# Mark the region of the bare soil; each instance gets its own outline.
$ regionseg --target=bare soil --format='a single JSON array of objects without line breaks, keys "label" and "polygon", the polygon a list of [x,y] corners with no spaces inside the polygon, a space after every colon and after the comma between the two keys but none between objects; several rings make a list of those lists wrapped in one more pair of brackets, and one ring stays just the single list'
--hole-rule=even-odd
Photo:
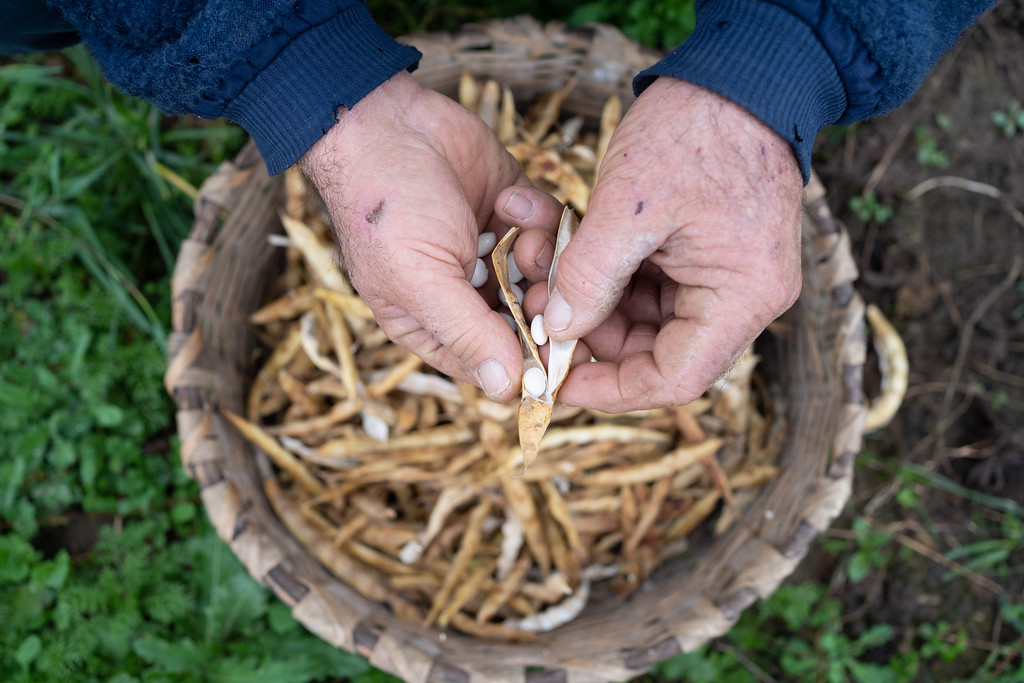
[{"label": "bare soil", "polygon": [[[1000,600],[1019,600],[1024,590],[1024,554],[1019,550],[1008,559],[1003,577],[989,571],[1002,594],[973,577],[948,579],[948,569],[925,552],[943,553],[982,538],[1000,538],[1002,513],[931,486],[919,487],[924,511],[901,507],[894,499],[904,482],[893,478],[894,464],[918,464],[978,493],[1001,497],[1024,506],[1024,275],[1020,271],[1024,249],[1024,130],[1008,137],[990,121],[993,111],[1006,111],[1011,98],[1024,103],[1024,1],[1005,0],[981,20],[937,66],[914,99],[889,116],[824,138],[816,168],[831,193],[829,204],[849,229],[861,271],[859,289],[867,301],[877,303],[895,324],[907,344],[910,366],[909,389],[902,409],[890,426],[866,437],[865,448],[879,457],[862,457],[846,522],[857,515],[927,547],[923,550],[902,542],[894,561],[866,580],[832,588],[847,604],[847,617],[855,631],[877,623],[890,623],[908,634],[911,625],[944,620],[967,629],[974,645],[953,663],[934,666],[933,681],[969,677],[987,656],[986,647],[1013,642],[1019,637],[998,618]],[[849,198],[860,194],[873,186],[879,200],[895,209],[893,217],[880,226],[864,223],[847,208]],[[800,573],[835,580],[827,557],[810,558]],[[949,157],[945,168],[923,164],[918,152],[930,143]],[[912,200],[906,193],[928,179],[941,176],[957,178]]]}]

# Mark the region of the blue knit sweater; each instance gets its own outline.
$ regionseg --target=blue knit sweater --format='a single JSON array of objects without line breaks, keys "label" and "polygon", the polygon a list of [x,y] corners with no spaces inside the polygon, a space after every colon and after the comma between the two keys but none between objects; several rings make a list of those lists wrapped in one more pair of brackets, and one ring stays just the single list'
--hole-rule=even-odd
[{"label": "blue knit sweater", "polygon": [[[37,0],[0,0],[0,49],[11,51],[53,46],[52,36],[65,36],[69,24],[76,29],[112,82],[124,91],[147,99],[168,113],[230,118],[243,126],[256,141],[271,173],[279,173],[292,164],[333,125],[338,106],[351,107],[377,86],[402,70],[415,68],[421,54],[414,48],[397,43],[377,26],[361,0],[46,0],[63,14],[64,22]],[[697,0],[697,29],[685,43],[633,81],[638,93],[661,74],[680,78],[703,86],[737,102],[790,142],[807,178],[814,135],[825,125],[854,122],[887,112],[911,96],[936,61],[994,0]]]}]

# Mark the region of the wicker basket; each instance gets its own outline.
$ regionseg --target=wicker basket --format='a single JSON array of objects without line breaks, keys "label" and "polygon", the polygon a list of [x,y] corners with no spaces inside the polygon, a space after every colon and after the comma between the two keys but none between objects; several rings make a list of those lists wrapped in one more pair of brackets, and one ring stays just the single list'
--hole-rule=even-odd
[{"label": "wicker basket", "polygon": [[[265,236],[282,231],[277,215],[283,200],[282,182],[269,178],[252,144],[205,182],[196,201],[196,224],[180,253],[173,281],[173,329],[166,385],[175,400],[184,467],[201,488],[203,502],[217,531],[254,576],[291,607],[296,618],[328,643],[367,656],[373,665],[415,683],[426,681],[532,682],[625,680],[680,652],[688,652],[728,630],[747,606],[771,594],[799,563],[812,540],[836,518],[849,496],[854,458],[859,449],[865,410],[861,381],[865,352],[863,303],[852,288],[856,275],[847,235],[832,219],[817,181],[808,186],[804,223],[804,288],[801,298],[757,350],[789,404],[790,434],[779,457],[782,475],[761,491],[742,523],[720,537],[693,538],[693,552],[658,569],[645,588],[625,598],[609,595],[593,599],[578,619],[527,644],[497,644],[396,619],[386,607],[367,601],[329,573],[282,527],[264,497],[253,448],[219,413],[220,407],[241,412],[252,371],[254,340],[247,316],[262,303],[265,285],[282,262]],[[607,26],[577,32],[520,18],[470,27],[454,36],[415,36],[409,39],[426,53],[416,76],[426,85],[452,94],[463,69],[509,83],[521,103],[562,86],[572,74],[582,79],[564,109],[596,118],[607,96],[616,91],[629,103],[631,75],[656,59]]]}]

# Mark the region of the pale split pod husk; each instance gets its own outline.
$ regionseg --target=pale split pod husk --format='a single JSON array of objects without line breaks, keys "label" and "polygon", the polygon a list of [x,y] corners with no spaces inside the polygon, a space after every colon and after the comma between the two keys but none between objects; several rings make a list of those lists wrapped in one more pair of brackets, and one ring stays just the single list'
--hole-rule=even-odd
[{"label": "pale split pod husk", "polygon": [[891,422],[901,406],[908,387],[909,364],[905,343],[895,328],[876,305],[870,303],[866,308],[866,318],[873,332],[874,345],[878,358],[879,369],[882,375],[879,395],[870,402],[867,416],[865,420],[864,431],[868,432],[883,428]]},{"label": "pale split pod husk", "polygon": [[[561,340],[549,339],[549,356],[547,368],[543,362],[522,308],[513,291],[508,269],[508,258],[520,230],[513,227],[496,246],[492,254],[492,258],[498,282],[504,294],[517,326],[523,352],[523,377],[534,368],[544,373],[544,391],[536,396],[527,390],[527,382],[523,381],[521,401],[518,416],[519,435],[523,461],[522,474],[535,459],[540,448],[540,442],[550,423],[556,395],[568,374],[573,354],[578,340]],[[555,285],[559,256],[579,227],[579,221],[572,209],[567,206],[563,211],[557,233],[553,259],[548,278],[548,295],[552,295]]]}]

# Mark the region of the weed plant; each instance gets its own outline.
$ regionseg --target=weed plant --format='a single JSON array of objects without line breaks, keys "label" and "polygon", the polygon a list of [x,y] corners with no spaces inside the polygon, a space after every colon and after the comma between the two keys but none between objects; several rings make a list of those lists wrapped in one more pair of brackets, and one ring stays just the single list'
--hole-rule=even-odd
[{"label": "weed plant", "polygon": [[1022,109],[1019,101],[1012,99],[1008,102],[1007,111],[997,110],[992,112],[991,117],[992,123],[1008,138],[1012,137],[1020,132],[1024,132],[1024,109]]}]

